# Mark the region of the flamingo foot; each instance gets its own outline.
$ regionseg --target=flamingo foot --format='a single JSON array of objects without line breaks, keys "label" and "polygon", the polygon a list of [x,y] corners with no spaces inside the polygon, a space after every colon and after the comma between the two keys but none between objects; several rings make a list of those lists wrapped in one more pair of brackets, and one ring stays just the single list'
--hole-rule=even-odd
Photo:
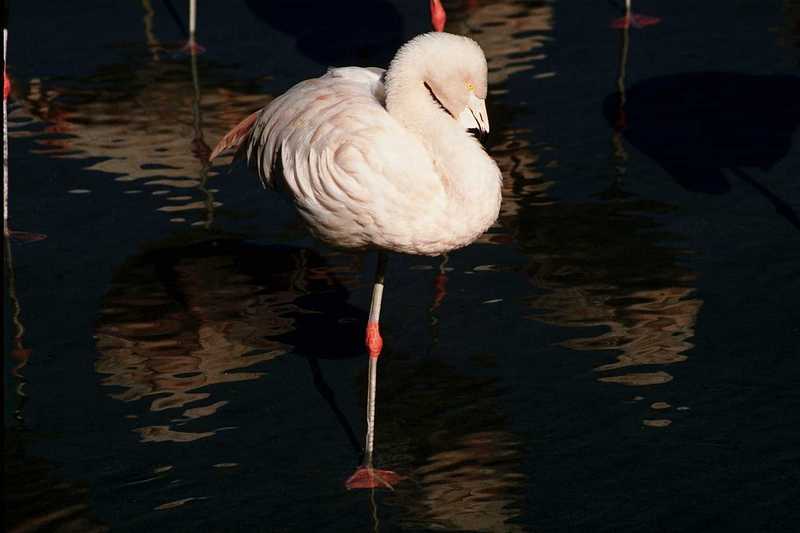
[{"label": "flamingo foot", "polygon": [[644,15],[634,14],[629,14],[631,15],[615,19],[611,24],[611,28],[617,29],[621,29],[633,27],[638,29],[657,24],[661,22],[661,18]]},{"label": "flamingo foot", "polygon": [[345,485],[348,490],[359,489],[366,489],[385,488],[390,490],[394,490],[394,486],[404,478],[393,471],[377,469],[367,466],[360,466],[352,476],[346,481]]},{"label": "flamingo foot", "polygon": [[189,39],[186,44],[182,47],[181,52],[192,55],[196,55],[204,53],[206,50],[206,48],[199,44],[193,39]]},{"label": "flamingo foot", "polygon": [[43,240],[47,238],[47,236],[43,234],[25,232],[19,231],[9,230],[8,236],[12,241],[24,243],[35,242]]}]

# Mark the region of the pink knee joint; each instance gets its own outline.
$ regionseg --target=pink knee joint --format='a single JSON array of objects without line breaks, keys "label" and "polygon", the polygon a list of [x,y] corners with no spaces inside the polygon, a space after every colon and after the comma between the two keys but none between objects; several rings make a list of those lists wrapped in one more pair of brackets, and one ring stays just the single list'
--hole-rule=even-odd
[{"label": "pink knee joint", "polygon": [[369,353],[369,357],[377,359],[380,355],[383,343],[379,330],[379,324],[376,322],[368,322],[366,332],[366,344]]}]

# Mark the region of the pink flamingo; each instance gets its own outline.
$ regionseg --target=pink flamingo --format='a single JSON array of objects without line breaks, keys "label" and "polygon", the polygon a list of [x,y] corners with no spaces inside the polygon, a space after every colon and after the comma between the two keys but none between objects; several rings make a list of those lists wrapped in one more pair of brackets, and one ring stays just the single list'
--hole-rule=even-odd
[{"label": "pink flamingo", "polygon": [[289,195],[310,231],[323,242],[343,249],[379,251],[366,334],[369,359],[366,442],[363,463],[345,484],[349,488],[390,487],[401,479],[395,472],[373,468],[373,452],[377,365],[383,346],[379,323],[388,251],[422,255],[439,255],[472,243],[497,219],[501,198],[501,172],[471,133],[488,134],[489,125],[485,104],[487,93],[487,63],[479,45],[468,38],[445,33],[429,33],[418,36],[401,47],[387,69],[350,67],[330,69],[324,76],[300,82],[263,109],[251,114],[221,139],[210,155],[211,160],[228,149],[236,149],[259,175],[265,186],[282,189]]}]

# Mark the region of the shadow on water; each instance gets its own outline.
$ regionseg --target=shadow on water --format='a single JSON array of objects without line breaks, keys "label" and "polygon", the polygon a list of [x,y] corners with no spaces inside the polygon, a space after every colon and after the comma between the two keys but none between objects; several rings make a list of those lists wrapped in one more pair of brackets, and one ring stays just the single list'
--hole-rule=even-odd
[{"label": "shadow on water", "polygon": [[[674,379],[666,366],[686,361],[702,300],[694,296],[695,274],[683,264],[688,252],[674,243],[680,238],[663,230],[652,215],[670,213],[670,206],[627,193],[616,183],[597,195],[599,202],[543,202],[540,191],[525,191],[517,201],[521,208],[507,215],[504,222],[529,258],[528,275],[537,291],[528,301],[533,311],[530,318],[550,324],[572,328],[603,328],[599,332],[562,341],[562,345],[578,351],[617,352],[616,360],[596,367],[598,381],[636,387],[664,384]],[[670,422],[660,418],[654,425],[666,425]]]},{"label": "shadow on water", "polygon": [[403,43],[404,34],[403,19],[394,4],[383,0],[345,0],[334,2],[320,2],[313,0],[281,0],[273,1],[247,0],[246,4],[252,13],[278,30],[296,37],[298,52],[321,64],[333,66],[357,65],[386,67],[396,51]]},{"label": "shadow on water", "polygon": [[[362,337],[365,312],[346,303],[350,291],[340,282],[344,277],[311,250],[282,246],[261,246],[231,239],[220,239],[184,246],[161,248],[129,260],[118,269],[107,294],[96,329],[99,358],[96,365],[105,385],[122,388],[112,396],[127,402],[150,399],[149,411],[163,421],[136,428],[143,441],[190,441],[212,436],[215,431],[188,431],[180,429],[195,419],[213,416],[229,400],[217,397],[221,390],[210,386],[261,378],[268,362],[289,352],[307,356],[315,385],[332,407],[341,423],[345,422],[316,361],[318,357],[353,357],[363,354]],[[344,426],[351,442],[353,429]],[[175,419],[176,410],[184,411]]]},{"label": "shadow on water", "polygon": [[788,153],[800,121],[800,78],[793,76],[762,76],[717,72],[701,72],[653,78],[633,85],[626,90],[620,115],[620,93],[611,94],[604,102],[604,113],[610,124],[622,131],[624,138],[659,164],[685,189],[706,194],[726,193],[732,187],[725,171],[738,177],[767,199],[781,216],[800,230],[800,219],[792,206],[743,169],[759,169],[766,173]]},{"label": "shadow on water", "polygon": [[[323,369],[346,358],[364,358],[363,331],[366,312],[347,303],[352,288],[358,287],[361,267],[347,255],[321,256],[312,250],[287,246],[261,245],[223,237],[187,245],[164,245],[130,259],[117,269],[104,301],[96,329],[98,356],[96,369],[113,397],[132,404],[129,417],[143,444],[158,442],[193,443],[230,429],[231,417],[221,413],[227,404],[240,402],[222,384],[261,379],[279,359],[294,355],[307,359],[309,377],[352,446],[354,463],[362,449],[355,429],[360,429],[361,412],[351,421],[336,400],[342,386],[326,380]],[[522,472],[522,440],[506,428],[508,422],[495,402],[500,393],[496,378],[468,376],[444,360],[392,351],[382,361],[381,371],[387,379],[379,380],[380,415],[377,433],[381,464],[399,469],[410,478],[380,500],[403,510],[403,523],[409,528],[430,527],[476,531],[517,531],[526,477]],[[266,385],[261,387],[258,402],[269,401]],[[359,389],[364,387],[363,365],[359,365]],[[492,355],[479,364],[491,366]],[[318,449],[324,455],[330,443]]]}]

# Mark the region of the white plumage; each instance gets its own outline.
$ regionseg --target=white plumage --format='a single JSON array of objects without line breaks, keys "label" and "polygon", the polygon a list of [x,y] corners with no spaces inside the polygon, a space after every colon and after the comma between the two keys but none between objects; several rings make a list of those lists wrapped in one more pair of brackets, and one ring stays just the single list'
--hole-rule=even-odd
[{"label": "white plumage", "polygon": [[[291,197],[310,230],[320,239],[335,246],[354,249],[375,248],[413,254],[437,255],[471,243],[497,219],[501,195],[501,175],[498,167],[464,126],[488,130],[483,101],[486,94],[486,61],[478,45],[468,38],[442,33],[421,34],[401,48],[387,72],[377,68],[344,67],[330,69],[324,76],[299,83],[234,129],[215,148],[212,158],[225,149],[241,145],[250,166],[256,170],[266,185],[286,191]],[[464,122],[471,101],[476,101],[473,122]]]},{"label": "white plumage", "polygon": [[320,239],[335,246],[351,249],[377,248],[380,252],[365,339],[370,354],[366,442],[363,465],[346,482],[348,488],[390,487],[401,479],[394,472],[372,468],[377,363],[383,344],[378,328],[386,262],[385,250],[434,256],[471,243],[497,219],[501,200],[501,171],[469,131],[487,134],[489,127],[485,104],[487,92],[487,63],[481,48],[468,38],[442,33],[428,33],[412,39],[399,50],[388,69],[348,67],[331,69],[322,77],[301,82],[261,110],[247,117],[221,140],[211,155],[211,159],[229,148],[238,148],[266,186],[286,191],[311,231]]}]

